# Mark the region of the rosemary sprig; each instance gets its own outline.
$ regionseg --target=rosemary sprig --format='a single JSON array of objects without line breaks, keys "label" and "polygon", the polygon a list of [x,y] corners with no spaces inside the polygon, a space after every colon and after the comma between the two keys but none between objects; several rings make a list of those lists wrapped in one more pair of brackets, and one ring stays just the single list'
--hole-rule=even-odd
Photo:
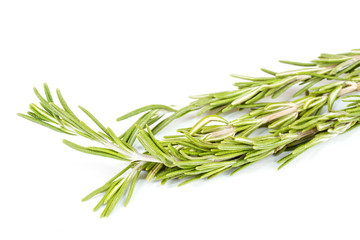
[{"label": "rosemary sprig", "polygon": [[[216,115],[207,117],[201,120],[188,131],[180,130],[183,134],[179,136],[170,136],[161,141],[156,140],[147,124],[148,120],[138,122],[147,127],[145,131],[139,124],[135,124],[138,134],[137,136],[140,142],[156,161],[148,162],[134,158],[126,169],[84,199],[85,200],[98,193],[105,192],[104,196],[94,210],[98,210],[99,206],[106,205],[101,216],[108,216],[118,201],[125,193],[128,188],[130,190],[126,198],[126,204],[129,202],[133,188],[141,171],[148,171],[148,181],[154,178],[164,183],[171,179],[191,177],[180,185],[183,185],[197,179],[214,177],[222,172],[232,169],[242,169],[249,165],[281,150],[285,150],[287,146],[298,142],[312,136],[319,132],[314,130],[315,126],[322,131],[337,124],[332,120],[336,117],[344,116],[345,111],[329,113],[325,116],[319,115],[308,117],[303,117],[287,127],[286,133],[269,135],[253,138],[239,136],[234,132],[235,126],[230,126],[228,121]],[[86,109],[85,112],[104,132],[98,136],[87,127],[68,122],[63,114],[55,115],[58,120],[49,115],[45,115],[49,123],[63,123],[66,133],[74,134],[78,132],[80,136],[95,135],[100,143],[110,139],[123,148],[127,146],[108,128],[103,127]],[[111,149],[92,147],[85,148],[65,140],[64,143],[73,148],[87,153],[109,157],[113,157],[119,153]],[[267,110],[274,114],[273,108],[281,112],[284,107],[289,107],[289,102],[269,104],[263,109],[265,116],[269,119]],[[284,159],[282,166],[286,164],[300,153],[299,149]],[[243,119],[234,121],[245,124],[253,124],[252,120],[257,120],[256,119]],[[225,125],[218,125],[206,126],[210,122],[218,122]],[[329,86],[323,86],[330,91],[334,91]],[[351,111],[357,113],[356,108],[352,107]],[[44,104],[54,105],[47,102],[41,102]],[[67,105],[64,109],[70,110]],[[334,132],[339,132],[337,127]],[[127,176],[121,177],[126,172]],[[38,111],[46,111],[39,108]],[[326,137],[335,135],[332,133]],[[132,147],[129,144],[127,150]],[[60,99],[64,102],[60,94]],[[322,135],[321,139],[326,138]],[[343,118],[338,120],[343,121]]]},{"label": "rosemary sprig", "polygon": [[[103,197],[93,210],[105,206],[101,216],[108,216],[122,197],[126,196],[125,205],[129,202],[137,180],[141,172],[147,172],[146,180],[157,179],[163,184],[172,179],[186,179],[179,185],[183,185],[195,180],[205,178],[209,179],[229,170],[233,170],[232,174],[270,155],[289,152],[287,156],[279,160],[280,169],[303,152],[320,143],[345,132],[359,125],[360,117],[360,97],[355,95],[343,98],[350,103],[347,108],[340,111],[332,111],[333,104],[340,96],[360,90],[360,54],[357,49],[344,54],[324,54],[309,63],[282,61],[282,63],[305,67],[300,69],[277,73],[265,69],[261,69],[272,76],[256,78],[238,75],[232,76],[248,81],[235,83],[237,90],[195,96],[195,101],[180,109],[163,105],[149,105],[128,113],[117,119],[122,120],[143,113],[127,131],[118,137],[110,128],[106,127],[85,108],[79,107],[98,127],[98,131],[94,130],[77,117],[67,104],[58,89],[57,94],[60,105],[55,104],[48,86],[44,84],[45,98],[34,88],[36,95],[40,101],[40,105],[30,104],[30,110],[27,115],[18,114],[22,117],[58,132],[73,135],[81,136],[99,143],[104,147],[86,147],[64,140],[65,144],[74,149],[87,153],[121,160],[129,161],[129,165],[101,187],[82,199],[86,200],[100,193],[104,193]],[[179,135],[166,136],[161,140],[156,139],[156,133],[177,118],[197,109],[199,114],[211,110],[218,110],[218,114],[204,117],[192,127],[178,130]],[[273,103],[256,103],[268,95],[276,98],[296,84],[306,85],[293,97],[306,93],[304,97],[292,101]],[[219,114],[234,109],[252,108],[251,112],[230,122]],[[260,127],[267,127],[270,134],[254,137],[249,135]],[[133,146],[137,139],[145,151],[140,154]],[[322,80],[333,80],[329,84],[313,87]],[[319,114],[327,104],[327,113]],[[173,112],[169,117],[165,114]]]}]

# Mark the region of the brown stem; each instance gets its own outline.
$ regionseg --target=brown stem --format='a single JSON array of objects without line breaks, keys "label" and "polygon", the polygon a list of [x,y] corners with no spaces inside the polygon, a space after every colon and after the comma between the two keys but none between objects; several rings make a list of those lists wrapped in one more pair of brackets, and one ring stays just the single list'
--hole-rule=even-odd
[{"label": "brown stem", "polygon": [[297,108],[299,107],[294,106],[290,107],[281,111],[265,116],[261,118],[264,124],[269,122],[275,119],[277,119],[279,118],[295,112],[299,109]]}]

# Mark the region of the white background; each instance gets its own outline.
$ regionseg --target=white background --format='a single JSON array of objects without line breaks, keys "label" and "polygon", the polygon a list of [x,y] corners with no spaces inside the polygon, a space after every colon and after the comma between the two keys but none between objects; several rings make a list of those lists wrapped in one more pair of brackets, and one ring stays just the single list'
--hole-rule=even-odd
[{"label": "white background", "polygon": [[106,125],[112,127],[119,133],[129,125],[116,122],[115,118],[137,107],[155,103],[184,105],[189,102],[188,95],[231,89],[236,80],[228,76],[232,73],[261,76],[260,67],[279,70],[292,68],[278,63],[279,59],[309,61],[323,52],[337,53],[360,47],[359,34],[359,1],[275,1],[157,1],[26,1],[6,0],[0,2],[1,157],[0,178],[1,190],[0,239],[214,239],[218,238],[241,239],[360,239],[359,155],[360,129],[356,129],[337,138],[317,146],[302,155],[281,171],[277,171],[276,158],[268,158],[231,177],[225,174],[208,181],[201,181],[178,188],[174,182],[163,186],[158,182],[147,183],[142,178],[136,187],[132,200],[127,208],[117,207],[109,219],[99,219],[100,212],[91,212],[99,198],[83,203],[79,200],[94,189],[100,186],[126,165],[118,161],[84,154],[71,149],[61,143],[62,135],[16,117],[17,112],[26,113],[29,103],[37,101],[32,91],[33,86],[41,88],[44,81],[53,89],[59,88],[73,109],[79,104],[87,108]]}]

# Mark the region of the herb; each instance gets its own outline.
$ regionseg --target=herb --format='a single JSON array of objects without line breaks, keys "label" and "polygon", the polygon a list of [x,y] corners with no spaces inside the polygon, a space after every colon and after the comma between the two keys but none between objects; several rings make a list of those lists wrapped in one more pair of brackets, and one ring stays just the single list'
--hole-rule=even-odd
[{"label": "herb", "polygon": [[[348,53],[338,54],[324,54],[309,63],[302,63],[287,61],[280,62],[306,68],[277,73],[263,69],[270,77],[251,77],[236,75],[232,76],[248,81],[235,83],[237,90],[207,94],[193,97],[195,101],[179,110],[165,105],[149,105],[133,111],[118,118],[118,121],[143,113],[123,135],[117,136],[111,128],[105,126],[85,108],[79,107],[97,126],[98,130],[92,129],[71,110],[59,90],[55,91],[60,104],[56,104],[48,86],[44,84],[45,98],[34,87],[34,91],[40,102],[39,105],[30,104],[30,112],[18,115],[60,133],[81,136],[96,142],[102,146],[85,147],[63,139],[65,144],[74,149],[82,152],[129,162],[128,166],[99,188],[88,195],[82,200],[87,200],[100,193],[104,193],[103,197],[93,210],[105,206],[101,216],[108,216],[122,197],[126,197],[125,207],[128,203],[141,172],[147,172],[146,180],[159,179],[163,184],[172,179],[185,179],[179,186],[186,184],[197,179],[212,178],[225,171],[232,170],[232,174],[270,155],[288,152],[287,156],[279,160],[280,169],[309,148],[358,126],[360,121],[360,94],[341,98],[350,103],[345,109],[338,111],[332,109],[334,102],[344,95],[360,90],[360,50],[353,50]],[[217,114],[205,116],[192,127],[178,130],[179,134],[157,139],[156,134],[175,119],[193,111],[202,114],[211,110],[217,110]],[[300,98],[283,102],[269,103],[257,101],[269,96],[276,98],[296,84],[306,85],[293,96],[305,95]],[[251,109],[249,113],[241,115],[230,122],[221,114],[233,109]],[[264,127],[268,129],[268,134],[257,136],[250,136],[255,130]],[[137,151],[134,147],[136,139],[142,145],[144,152]],[[314,85],[325,80],[332,82],[319,86]]]}]

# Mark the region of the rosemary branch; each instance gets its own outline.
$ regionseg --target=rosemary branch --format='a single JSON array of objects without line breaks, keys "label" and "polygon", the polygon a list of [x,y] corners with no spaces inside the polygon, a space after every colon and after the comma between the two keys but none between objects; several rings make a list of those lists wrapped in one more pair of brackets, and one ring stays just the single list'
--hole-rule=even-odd
[{"label": "rosemary branch", "polygon": [[[172,179],[187,179],[179,185],[183,185],[195,180],[205,178],[209,179],[229,170],[233,170],[232,174],[273,154],[289,152],[287,156],[279,160],[281,168],[305,151],[320,143],[352,129],[360,124],[360,95],[343,97],[343,100],[351,103],[344,109],[336,112],[332,109],[334,102],[344,95],[360,90],[360,53],[357,48],[347,53],[337,54],[323,54],[309,63],[303,63],[288,61],[279,61],[286,64],[304,67],[300,69],[278,73],[265,69],[261,69],[271,77],[251,77],[239,75],[232,76],[247,81],[235,83],[237,90],[193,96],[196,100],[181,109],[158,104],[146,106],[128,113],[117,119],[119,121],[143,113],[123,135],[117,136],[110,128],[106,127],[85,108],[78,106],[97,126],[100,130],[94,130],[77,117],[65,101],[60,91],[56,91],[60,105],[55,104],[48,86],[44,84],[45,98],[34,87],[34,91],[41,105],[30,104],[30,112],[17,115],[58,132],[84,137],[102,145],[104,147],[84,147],[66,140],[62,141],[73,149],[87,153],[130,162],[128,166],[99,188],[88,195],[82,200],[87,200],[100,193],[104,193],[103,197],[93,210],[105,206],[101,216],[108,216],[122,197],[126,195],[125,206],[128,204],[140,173],[147,172],[146,180],[157,179],[163,183]],[[166,136],[161,140],[156,139],[156,134],[172,121],[193,111],[198,111],[199,115],[211,110],[217,110],[218,114],[205,116],[192,127],[178,130],[179,135]],[[294,96],[306,95],[298,99],[286,102],[268,103],[257,103],[262,99],[269,96],[276,98],[296,84],[305,85]],[[241,110],[247,108],[253,110],[231,121],[226,120],[221,114],[233,109]],[[262,127],[269,129],[269,134],[251,137],[252,132]],[[137,139],[145,151],[141,154],[133,146]],[[315,85],[324,80],[332,80],[327,84],[315,87]],[[327,113],[320,113],[327,104]]]}]

